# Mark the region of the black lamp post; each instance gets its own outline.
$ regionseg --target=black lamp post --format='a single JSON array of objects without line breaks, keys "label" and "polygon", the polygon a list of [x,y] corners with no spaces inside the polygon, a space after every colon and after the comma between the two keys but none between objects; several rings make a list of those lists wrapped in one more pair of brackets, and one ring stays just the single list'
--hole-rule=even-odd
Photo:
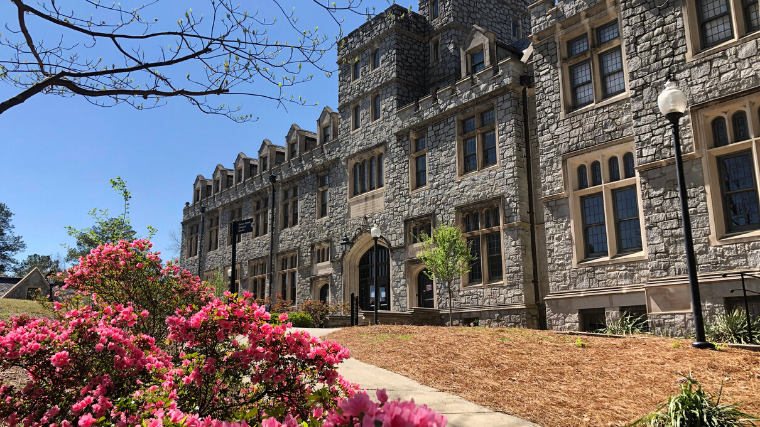
[{"label": "black lamp post", "polygon": [[381,231],[378,226],[373,226],[370,231],[370,233],[374,241],[373,260],[373,268],[374,272],[373,276],[374,288],[374,325],[378,325],[378,310],[380,298],[379,297],[380,293],[378,287],[377,279],[378,275],[378,257],[377,244],[378,240],[381,236]]},{"label": "black lamp post", "polygon": [[54,299],[54,287],[56,283],[56,281],[52,273],[46,277],[46,280],[49,285],[49,293],[48,297],[49,301],[53,301]]},{"label": "black lamp post", "polygon": [[275,217],[275,185],[277,181],[277,177],[274,173],[270,173],[269,178],[271,186],[271,194],[270,225],[270,240],[269,263],[268,287],[270,299],[270,304],[267,308],[267,311],[271,311],[271,307],[276,303],[275,298],[273,285],[274,257],[274,239]]},{"label": "black lamp post", "polygon": [[679,191],[684,239],[684,247],[690,287],[696,339],[692,346],[699,349],[714,348],[713,344],[706,341],[704,327],[699,286],[693,244],[686,186],[683,169],[683,163],[680,144],[679,121],[683,116],[687,106],[686,97],[673,80],[669,77],[662,92],[658,95],[658,106],[661,112],[671,123],[674,139],[673,144]]},{"label": "black lamp post", "polygon": [[[745,308],[745,314],[747,323],[748,333],[748,337],[749,343],[753,342],[751,317],[749,311],[749,306],[748,301],[747,292],[751,292],[760,295],[760,292],[751,291],[746,289],[744,277],[746,276],[751,277],[756,279],[760,279],[760,277],[754,275],[750,273],[744,272],[738,272],[734,273],[726,273],[721,276],[726,277],[734,275],[740,275],[744,302]],[[739,289],[731,289],[729,293],[733,293]]]}]

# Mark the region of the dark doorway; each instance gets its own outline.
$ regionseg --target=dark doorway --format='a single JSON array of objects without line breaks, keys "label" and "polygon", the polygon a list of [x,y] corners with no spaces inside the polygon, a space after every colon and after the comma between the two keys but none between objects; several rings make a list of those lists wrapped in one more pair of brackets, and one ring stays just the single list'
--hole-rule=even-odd
[{"label": "dark doorway", "polygon": [[[374,284],[375,256],[373,247],[368,250],[361,258],[359,264],[359,305],[362,310],[374,310],[374,303],[375,299]],[[377,268],[378,271],[377,284],[379,291],[379,310],[390,310],[389,269],[389,250],[385,247],[378,245]]]},{"label": "dark doorway", "polygon": [[434,295],[433,282],[427,275],[425,269],[419,273],[417,277],[418,289],[417,293],[418,299],[417,307],[428,308],[434,308]]},{"label": "dark doorway", "polygon": [[327,303],[328,302],[329,286],[328,284],[324,284],[320,289],[319,294],[319,300],[325,303]]}]

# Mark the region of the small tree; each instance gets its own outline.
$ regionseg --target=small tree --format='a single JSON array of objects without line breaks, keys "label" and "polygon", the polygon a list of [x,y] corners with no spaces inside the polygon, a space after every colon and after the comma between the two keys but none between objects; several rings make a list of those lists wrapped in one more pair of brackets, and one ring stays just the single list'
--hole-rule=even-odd
[{"label": "small tree", "polygon": [[13,232],[14,227],[11,223],[11,218],[14,214],[10,210],[4,203],[0,203],[0,276],[10,272],[16,266],[17,262],[14,257],[17,253],[26,249],[26,245],[20,236],[16,236]]},{"label": "small tree", "polygon": [[477,259],[472,255],[469,242],[463,236],[460,228],[448,223],[436,227],[432,232],[432,236],[423,233],[421,238],[423,246],[422,250],[418,255],[418,259],[427,266],[425,273],[433,282],[438,278],[445,283],[448,294],[449,318],[449,325],[452,325],[452,314],[453,296],[452,283],[454,279],[470,272],[472,262]]}]

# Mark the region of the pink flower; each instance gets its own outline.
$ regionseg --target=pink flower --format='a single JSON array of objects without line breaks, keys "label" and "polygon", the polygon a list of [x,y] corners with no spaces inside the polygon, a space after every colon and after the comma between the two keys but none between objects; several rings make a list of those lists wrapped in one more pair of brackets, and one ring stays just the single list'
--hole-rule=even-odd
[{"label": "pink flower", "polygon": [[279,427],[282,425],[274,418],[268,418],[262,421],[262,427]]},{"label": "pink flower", "polygon": [[358,416],[363,413],[368,413],[377,404],[374,404],[366,393],[360,393],[351,398],[343,401],[339,405],[345,416]]},{"label": "pink flower", "polygon": [[52,356],[50,360],[53,366],[60,368],[65,366],[69,364],[69,355],[68,351],[61,351]]},{"label": "pink flower", "polygon": [[283,313],[279,315],[279,321],[284,322],[288,320],[288,316],[287,313]]},{"label": "pink flower", "polygon": [[380,403],[383,404],[387,402],[388,400],[388,396],[386,390],[387,389],[378,389],[376,393],[377,398]]},{"label": "pink flower", "polygon": [[79,419],[78,424],[81,427],[90,427],[91,425],[96,423],[96,419],[90,414],[89,413],[84,415]]}]

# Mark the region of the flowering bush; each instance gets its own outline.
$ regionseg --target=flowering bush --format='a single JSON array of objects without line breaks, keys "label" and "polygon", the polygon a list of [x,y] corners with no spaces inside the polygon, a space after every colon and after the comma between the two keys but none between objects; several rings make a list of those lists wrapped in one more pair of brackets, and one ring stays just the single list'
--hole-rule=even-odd
[{"label": "flowering bush", "polygon": [[74,300],[55,304],[58,320],[18,317],[0,323],[0,371],[23,368],[30,377],[24,386],[0,382],[0,422],[13,426],[89,427],[93,425],[146,426],[231,427],[294,425],[297,421],[311,426],[376,425],[444,426],[446,419],[426,408],[407,402],[389,402],[379,394],[380,404],[376,404],[338,374],[335,367],[349,355],[348,350],[333,342],[323,342],[305,332],[291,330],[287,314],[281,314],[277,322],[269,322],[270,314],[247,293],[240,296],[227,293],[224,301],[214,297],[211,289],[175,265],[162,266],[158,255],[149,252],[149,241],[122,242],[99,247],[68,272],[66,287],[76,290]]}]

